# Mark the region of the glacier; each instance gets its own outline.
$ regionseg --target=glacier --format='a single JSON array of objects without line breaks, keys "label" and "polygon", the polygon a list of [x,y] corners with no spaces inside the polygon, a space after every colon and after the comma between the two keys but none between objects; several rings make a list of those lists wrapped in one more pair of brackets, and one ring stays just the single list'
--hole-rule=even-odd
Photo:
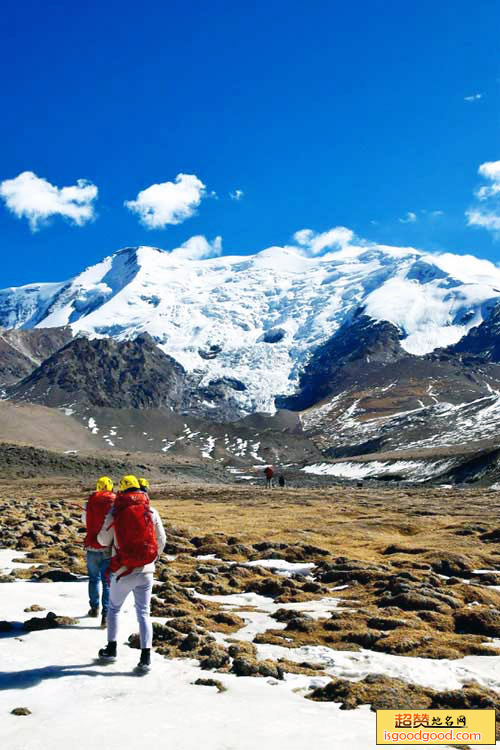
[{"label": "glacier", "polygon": [[153,336],[159,347],[189,371],[199,374],[201,386],[220,378],[233,378],[247,386],[233,395],[244,411],[274,413],[274,396],[294,393],[298,377],[313,350],[332,336],[360,308],[373,319],[392,322],[400,331],[403,349],[417,356],[457,342],[473,327],[481,324],[500,297],[500,270],[495,264],[470,256],[428,253],[412,248],[400,248],[349,239],[344,244],[317,257],[302,246],[271,247],[253,255],[227,256],[197,260],[149,246],[122,249],[66,282],[34,284],[0,290],[0,325],[7,328],[21,328],[70,326],[76,336],[130,338],[146,332]]}]

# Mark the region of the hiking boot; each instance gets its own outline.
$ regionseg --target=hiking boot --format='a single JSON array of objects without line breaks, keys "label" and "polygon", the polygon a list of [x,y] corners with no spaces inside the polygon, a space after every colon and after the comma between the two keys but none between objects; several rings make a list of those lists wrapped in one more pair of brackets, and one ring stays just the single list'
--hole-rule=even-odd
[{"label": "hiking boot", "polygon": [[101,660],[111,662],[116,660],[117,652],[117,641],[109,641],[106,647],[99,650],[98,655]]},{"label": "hiking boot", "polygon": [[150,650],[149,648],[145,648],[141,650],[141,655],[140,660],[135,670],[138,674],[144,674],[150,671],[151,667],[151,663]]},{"label": "hiking boot", "polygon": [[101,629],[105,629],[107,626],[107,614],[104,610],[102,613],[101,622],[101,626],[100,624]]},{"label": "hiking boot", "polygon": [[88,616],[93,617],[98,617],[99,612],[99,608],[97,607],[91,607],[88,612]]}]

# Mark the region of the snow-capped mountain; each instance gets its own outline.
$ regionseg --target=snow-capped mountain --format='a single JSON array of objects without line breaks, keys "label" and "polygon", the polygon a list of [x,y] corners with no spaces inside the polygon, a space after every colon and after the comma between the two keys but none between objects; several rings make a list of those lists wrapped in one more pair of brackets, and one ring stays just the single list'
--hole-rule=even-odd
[{"label": "snow-capped mountain", "polygon": [[482,323],[500,299],[500,269],[488,262],[469,256],[427,254],[411,248],[396,248],[365,243],[361,246],[348,245],[320,257],[308,257],[301,247],[270,248],[255,255],[191,260],[152,247],[124,248],[66,282],[30,285],[0,290],[0,325],[9,328],[38,328],[70,326],[74,333],[95,337],[132,338],[147,331],[163,351],[182,365],[188,373],[196,373],[202,387],[220,379],[232,379],[237,385],[233,394],[243,412],[274,412],[274,397],[294,394],[300,375],[315,349],[326,342],[361,309],[372,320],[389,322],[399,329],[401,346],[407,353],[421,355],[459,342],[470,329]]}]

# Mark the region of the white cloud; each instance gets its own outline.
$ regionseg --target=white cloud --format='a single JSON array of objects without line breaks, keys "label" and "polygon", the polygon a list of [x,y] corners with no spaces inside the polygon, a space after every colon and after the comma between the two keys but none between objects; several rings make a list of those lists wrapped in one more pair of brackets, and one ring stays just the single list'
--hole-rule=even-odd
[{"label": "white cloud", "polygon": [[500,161],[496,161],[494,162],[486,162],[480,165],[478,172],[482,175],[492,180],[496,181],[500,181]]},{"label": "white cloud", "polygon": [[405,216],[399,219],[399,222],[404,224],[409,223],[413,223],[417,221],[417,216],[414,212],[408,211]]},{"label": "white cloud", "polygon": [[142,223],[149,229],[161,229],[170,224],[179,224],[193,215],[206,193],[205,186],[197,176],[179,173],[173,182],[169,181],[162,183],[154,184],[139,192],[135,200],[125,201],[125,206],[133,212],[138,214]]},{"label": "white cloud", "polygon": [[241,200],[244,196],[244,191],[240,189],[237,189],[232,192],[229,193],[231,199],[237,201]]},{"label": "white cloud", "polygon": [[95,217],[93,203],[97,197],[98,188],[89,181],[82,179],[77,180],[76,185],[60,188],[54,185],[30,171],[26,171],[19,174],[16,178],[5,180],[0,183],[0,196],[4,201],[8,209],[19,218],[27,217],[31,230],[35,231],[52,216],[60,215],[81,226]]},{"label": "white cloud", "polygon": [[467,96],[464,97],[464,101],[471,102],[480,100],[484,96],[480,93],[475,93],[475,94]]},{"label": "white cloud", "polygon": [[207,240],[205,236],[201,235],[197,235],[191,237],[180,246],[169,253],[174,259],[198,260],[220,256],[222,252],[222,239],[219,235],[211,242]]},{"label": "white cloud", "polygon": [[390,256],[399,257],[420,252],[411,246],[403,247],[386,245],[372,242],[357,236],[354,231],[342,226],[338,226],[322,233],[317,233],[310,229],[303,229],[296,232],[293,236],[295,243],[281,247],[266,248],[266,252],[283,250],[289,253],[293,253],[303,258],[311,258],[320,257],[324,260],[341,261],[350,262],[373,249],[379,250]]},{"label": "white cloud", "polygon": [[468,224],[482,227],[492,231],[497,232],[500,230],[500,213],[496,213],[492,211],[486,211],[479,209],[469,209],[466,213]]},{"label": "white cloud", "polygon": [[353,230],[340,226],[331,229],[323,233],[317,233],[310,229],[305,229],[297,231],[293,236],[294,240],[310,255],[315,256],[320,255],[325,249],[342,249],[351,243],[354,237]]},{"label": "white cloud", "polygon": [[466,212],[468,224],[472,226],[479,226],[494,232],[500,231],[500,161],[486,162],[480,165],[478,172],[488,183],[480,187],[474,194],[477,200],[477,204],[470,207]]},{"label": "white cloud", "polygon": [[500,192],[500,161],[494,162],[487,162],[480,165],[478,173],[491,183],[481,187],[475,194],[480,201],[496,195]]}]

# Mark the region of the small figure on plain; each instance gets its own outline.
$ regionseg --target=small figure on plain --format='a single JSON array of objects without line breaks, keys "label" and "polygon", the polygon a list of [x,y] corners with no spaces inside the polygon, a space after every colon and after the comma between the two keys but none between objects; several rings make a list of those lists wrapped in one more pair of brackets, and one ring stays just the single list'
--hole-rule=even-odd
[{"label": "small figure on plain", "polygon": [[264,472],[266,479],[266,488],[272,488],[273,484],[272,481],[274,474],[273,468],[269,465],[264,471]]},{"label": "small figure on plain", "polygon": [[101,545],[98,541],[97,536],[107,515],[112,507],[116,496],[113,492],[113,482],[109,477],[103,476],[97,481],[96,490],[88,499],[82,514],[82,522],[86,528],[86,536],[84,542],[89,580],[88,586],[90,607],[88,615],[92,617],[98,617],[100,600],[99,583],[102,583],[102,612],[101,627],[105,627],[109,600],[109,586],[108,571],[111,555],[111,549],[109,545]]},{"label": "small figure on plain", "polygon": [[141,654],[139,663],[136,668],[137,673],[145,673],[150,670],[152,641],[153,635],[150,614],[150,607],[155,565],[165,546],[166,534],[158,512],[150,506],[148,494],[140,489],[139,480],[133,475],[126,475],[121,481],[112,512],[108,514],[98,535],[99,544],[112,546],[111,579],[107,628],[108,646],[99,650],[99,658],[104,661],[115,661],[117,654],[117,640],[119,613],[126,598],[132,591],[139,626]]},{"label": "small figure on plain", "polygon": [[286,487],[285,486],[285,478],[283,474],[280,474],[278,481],[279,486],[282,488]]}]

